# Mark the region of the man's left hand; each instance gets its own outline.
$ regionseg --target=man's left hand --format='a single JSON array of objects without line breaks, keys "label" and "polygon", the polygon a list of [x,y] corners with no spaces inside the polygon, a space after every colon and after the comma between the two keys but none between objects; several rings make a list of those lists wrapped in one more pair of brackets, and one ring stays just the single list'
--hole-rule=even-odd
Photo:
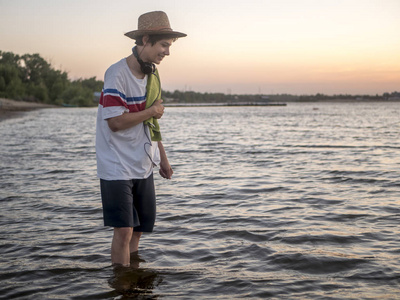
[{"label": "man's left hand", "polygon": [[167,179],[171,179],[173,174],[173,172],[172,168],[169,163],[160,163],[160,168],[159,173],[163,178]]}]

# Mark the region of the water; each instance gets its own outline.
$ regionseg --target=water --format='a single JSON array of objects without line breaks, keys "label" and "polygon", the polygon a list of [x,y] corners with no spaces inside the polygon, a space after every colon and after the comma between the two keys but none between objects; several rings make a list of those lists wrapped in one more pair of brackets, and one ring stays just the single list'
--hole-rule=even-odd
[{"label": "water", "polygon": [[155,232],[142,238],[140,256],[128,270],[113,270],[110,265],[109,251],[112,231],[102,226],[102,213],[95,161],[94,138],[96,109],[48,109],[30,112],[21,117],[0,122],[0,298],[5,299],[227,299],[400,299],[400,176],[399,103],[307,103],[276,107],[235,107],[167,108],[161,123],[166,148],[175,172],[172,182],[156,177],[158,211]]}]

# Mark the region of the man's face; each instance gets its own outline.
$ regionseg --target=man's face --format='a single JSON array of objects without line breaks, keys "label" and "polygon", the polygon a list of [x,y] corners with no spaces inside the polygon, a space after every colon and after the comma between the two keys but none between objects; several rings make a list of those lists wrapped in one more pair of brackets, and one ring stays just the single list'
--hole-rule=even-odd
[{"label": "man's face", "polygon": [[157,42],[153,45],[152,46],[150,42],[145,46],[145,50],[142,52],[145,52],[142,59],[145,61],[157,64],[160,64],[163,59],[165,56],[170,54],[169,50],[173,42],[173,39],[164,39]]}]

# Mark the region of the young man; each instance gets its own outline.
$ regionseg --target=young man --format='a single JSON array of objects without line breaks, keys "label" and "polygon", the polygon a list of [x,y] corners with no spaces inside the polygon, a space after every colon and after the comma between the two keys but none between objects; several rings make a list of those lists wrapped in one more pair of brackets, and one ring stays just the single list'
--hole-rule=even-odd
[{"label": "young man", "polygon": [[153,167],[159,166],[159,173],[163,178],[170,179],[173,173],[161,140],[161,136],[157,120],[163,116],[164,110],[163,101],[160,97],[161,93],[160,79],[154,64],[160,64],[164,57],[170,54],[169,49],[173,42],[178,38],[187,35],[171,29],[167,15],[163,12],[157,11],[141,15],[138,20],[138,29],[124,34],[136,41],[136,46],[132,49],[133,53],[110,67],[105,73],[104,86],[98,109],[96,129],[96,143],[97,171],[100,181],[104,221],[104,225],[114,227],[114,231],[111,249],[111,260],[114,265],[130,266],[130,255],[138,251],[139,240],[143,232],[152,232],[155,220],[156,207],[153,174]]}]

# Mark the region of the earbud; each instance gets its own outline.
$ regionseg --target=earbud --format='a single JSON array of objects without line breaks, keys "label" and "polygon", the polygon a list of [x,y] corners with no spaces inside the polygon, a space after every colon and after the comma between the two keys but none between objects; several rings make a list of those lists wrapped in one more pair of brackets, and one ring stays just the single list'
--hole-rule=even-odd
[{"label": "earbud", "polygon": [[132,52],[136,58],[139,64],[140,64],[141,70],[144,74],[150,74],[155,72],[156,68],[156,67],[153,63],[145,62],[144,61],[140,59],[139,55],[138,55],[136,46],[132,48]]}]

